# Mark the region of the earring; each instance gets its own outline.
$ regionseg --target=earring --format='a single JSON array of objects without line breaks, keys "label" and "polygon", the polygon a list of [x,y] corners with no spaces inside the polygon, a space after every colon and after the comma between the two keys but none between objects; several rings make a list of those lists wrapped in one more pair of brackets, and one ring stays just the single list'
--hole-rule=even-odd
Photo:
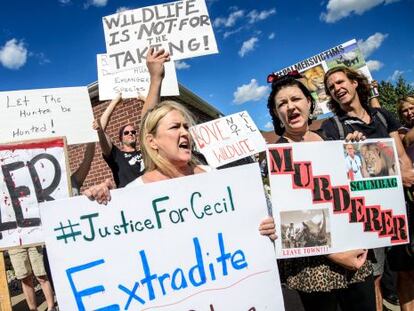
[{"label": "earring", "polygon": [[285,126],[283,122],[280,122],[280,127],[282,128],[286,127]]}]

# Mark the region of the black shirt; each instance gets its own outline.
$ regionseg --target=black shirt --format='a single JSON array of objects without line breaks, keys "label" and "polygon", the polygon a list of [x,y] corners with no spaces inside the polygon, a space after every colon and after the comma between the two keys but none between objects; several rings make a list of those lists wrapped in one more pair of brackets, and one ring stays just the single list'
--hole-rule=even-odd
[{"label": "black shirt", "polygon": [[[367,112],[371,118],[371,122],[368,124],[356,117],[352,117],[345,114],[340,116],[338,115],[339,120],[343,126],[345,136],[350,133],[357,131],[361,132],[368,138],[385,138],[390,137],[389,133],[397,131],[400,127],[400,123],[395,119],[391,113],[384,109],[380,108],[370,108]],[[331,140],[336,140],[340,139],[340,134],[336,123],[332,117],[324,121],[321,127],[327,138]],[[380,112],[386,121],[386,126],[380,119],[377,112]]]},{"label": "black shirt", "polygon": [[126,152],[122,151],[115,146],[112,146],[111,153],[108,158],[104,156],[104,158],[111,170],[113,175],[114,180],[118,188],[123,187],[140,176],[144,173],[144,166],[141,153],[140,151]]}]

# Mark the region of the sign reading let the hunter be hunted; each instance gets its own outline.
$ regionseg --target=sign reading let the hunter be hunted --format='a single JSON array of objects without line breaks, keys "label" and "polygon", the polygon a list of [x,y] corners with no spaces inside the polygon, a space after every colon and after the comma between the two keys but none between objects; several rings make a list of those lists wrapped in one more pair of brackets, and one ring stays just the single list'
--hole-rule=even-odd
[{"label": "sign reading let the hunter be hunted", "polygon": [[245,165],[245,166],[126,188],[112,191],[112,199],[108,206],[102,206],[83,197],[44,203],[41,207],[46,243],[60,310],[64,311],[85,310],[230,310],[251,311],[284,309],[273,246],[268,238],[260,235],[258,229],[259,223],[268,214],[258,164]]},{"label": "sign reading let the hunter be hunted", "polygon": [[339,141],[270,145],[268,153],[269,179],[270,181],[275,222],[280,225],[280,237],[277,241],[277,256],[283,258],[327,254],[353,249],[384,247],[408,242],[408,227],[398,159],[392,138],[379,140],[368,140],[359,143],[345,144]]},{"label": "sign reading let the hunter be hunted", "polygon": [[205,0],[184,0],[120,12],[103,18],[107,54],[115,70],[126,68],[133,68],[140,64],[145,62],[147,51],[150,46],[158,49],[163,48],[170,53],[173,60],[217,53],[217,47]]}]

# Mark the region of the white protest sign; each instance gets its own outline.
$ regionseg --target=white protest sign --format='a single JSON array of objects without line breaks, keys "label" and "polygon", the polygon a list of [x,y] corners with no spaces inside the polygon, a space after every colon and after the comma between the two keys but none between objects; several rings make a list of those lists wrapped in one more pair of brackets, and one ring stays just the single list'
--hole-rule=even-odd
[{"label": "white protest sign", "polygon": [[258,164],[250,165],[137,186],[123,188],[111,192],[112,199],[106,207],[89,200],[85,196],[41,204],[41,217],[44,224],[47,249],[60,310],[64,311],[85,310],[150,310],[161,309],[166,311],[187,310],[284,310],[273,245],[269,239],[259,234],[257,225],[268,214]]},{"label": "white protest sign", "polygon": [[103,23],[107,53],[114,69],[133,68],[140,64],[144,64],[149,45],[157,49],[163,48],[170,53],[171,59],[175,60],[217,53],[217,46],[205,0],[186,0],[167,3],[116,13],[103,18]]},{"label": "white protest sign", "polygon": [[282,258],[319,255],[350,250],[391,246],[408,242],[408,230],[402,182],[400,176],[398,159],[393,139],[370,140],[359,143],[345,144],[340,141],[269,145],[268,156],[269,177],[275,221],[280,227],[279,231],[281,238],[276,241],[277,257]]},{"label": "white protest sign", "polygon": [[0,151],[0,249],[44,242],[41,228],[39,208],[39,202],[69,197],[69,191],[67,177],[67,166],[64,140],[60,138],[46,140],[30,141],[17,144],[0,144]]},{"label": "white protest sign", "polygon": [[190,128],[190,133],[198,149],[205,157],[210,166],[216,167],[224,165],[266,150],[266,142],[246,110],[242,112],[223,117],[218,119],[194,126]]},{"label": "white protest sign", "polygon": [[41,89],[0,92],[0,122],[2,129],[0,132],[0,143],[8,142],[51,137],[66,136],[68,144],[79,144],[98,140],[96,132],[92,128],[93,114],[87,87],[69,87],[67,88]]},{"label": "white protest sign", "polygon": [[319,119],[327,118],[332,115],[327,105],[329,98],[325,91],[324,80],[325,72],[332,68],[340,66],[344,66],[352,68],[361,72],[371,81],[372,79],[370,72],[367,66],[362,53],[359,48],[355,39],[351,40],[322,52],[295,64],[280,70],[273,73],[278,76],[282,76],[296,70],[301,73],[304,78],[301,80],[311,93],[316,102],[316,106],[313,115]]},{"label": "white protest sign", "polygon": [[[150,77],[147,66],[142,64],[135,68],[131,69],[126,69],[115,72],[113,72],[106,54],[97,54],[97,61],[99,88],[99,100],[109,100],[115,98],[116,94],[121,92],[123,98],[137,98],[138,93],[146,97],[149,91]],[[161,96],[174,96],[179,95],[179,88],[174,63],[174,61],[164,63],[165,73],[161,89]]]}]

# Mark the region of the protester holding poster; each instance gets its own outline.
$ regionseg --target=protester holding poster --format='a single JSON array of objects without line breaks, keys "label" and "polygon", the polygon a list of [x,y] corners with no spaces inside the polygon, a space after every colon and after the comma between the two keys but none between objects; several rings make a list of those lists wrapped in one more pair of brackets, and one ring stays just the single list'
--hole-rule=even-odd
[{"label": "protester holding poster", "polygon": [[[367,78],[358,72],[350,68],[344,67],[337,67],[329,70],[325,75],[324,82],[326,90],[332,97],[328,104],[335,116],[327,120],[322,124],[322,128],[329,139],[342,139],[344,135],[356,130],[361,132],[368,138],[382,138],[389,137],[394,138],[401,166],[401,174],[403,182],[405,186],[410,186],[414,184],[414,173],[411,168],[411,161],[404,150],[401,140],[398,133],[400,126],[398,122],[389,112],[384,109],[378,108],[371,108],[369,104],[370,92],[370,88]],[[380,287],[380,281],[384,266],[384,248],[374,250],[377,263],[374,265],[374,269],[377,303],[378,310],[382,310],[382,297]]]},{"label": "protester holding poster", "polygon": [[[336,310],[339,304],[342,310],[375,310],[375,297],[371,263],[367,260],[367,250],[360,249],[323,256],[316,256],[279,260],[282,282],[285,281],[288,287],[298,291],[304,306],[305,310]],[[309,91],[299,80],[302,76],[298,73],[292,72],[284,76],[269,75],[268,81],[272,83],[272,90],[268,100],[268,108],[271,115],[276,133],[281,136],[278,143],[319,141],[324,140],[324,134],[320,132],[314,132],[309,130],[310,116],[315,106],[314,100]],[[361,133],[356,132],[348,134],[346,139],[353,140],[362,138]]]},{"label": "protester holding poster", "polygon": [[142,175],[144,168],[141,153],[136,148],[137,131],[134,125],[130,124],[123,125],[119,130],[119,139],[121,143],[121,148],[117,147],[105,131],[108,123],[113,112],[116,107],[122,100],[121,94],[119,94],[108,106],[99,120],[94,123],[94,127],[97,131],[102,152],[104,158],[111,170],[116,184],[119,187],[123,187],[130,182],[141,175]]},{"label": "protester holding poster", "polygon": [[[193,143],[188,130],[190,126],[195,124],[194,120],[190,112],[182,105],[173,101],[167,101],[159,102],[160,98],[160,91],[164,74],[164,68],[163,64],[166,60],[166,57],[162,57],[151,49],[147,57],[147,64],[151,77],[150,91],[145,103],[145,113],[142,119],[141,124],[140,140],[141,150],[143,154],[146,171],[142,176],[129,183],[128,186],[135,186],[168,179],[202,173],[212,169],[207,166],[201,165],[192,152]],[[109,190],[114,188],[112,183],[108,180],[90,188],[83,193],[91,199],[95,199],[100,203],[106,203],[110,198]],[[261,234],[269,236],[272,240],[276,239],[276,233],[273,218],[267,217],[261,223],[259,229]]]}]

